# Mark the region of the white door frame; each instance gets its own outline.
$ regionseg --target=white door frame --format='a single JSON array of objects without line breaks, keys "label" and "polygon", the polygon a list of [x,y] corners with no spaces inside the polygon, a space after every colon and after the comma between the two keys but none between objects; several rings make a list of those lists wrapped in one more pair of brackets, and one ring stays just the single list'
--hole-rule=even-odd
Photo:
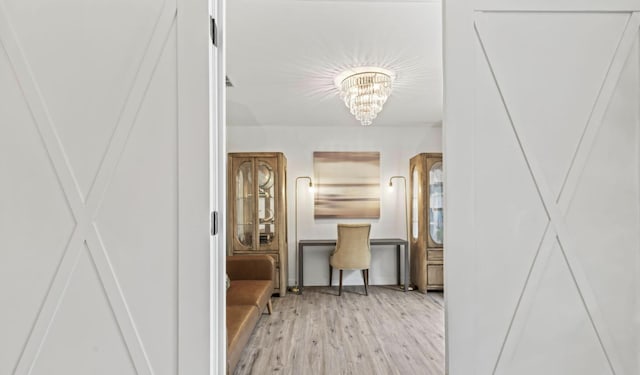
[{"label": "white door frame", "polygon": [[[216,244],[209,234],[210,206],[202,204],[204,196],[211,203],[211,189],[210,140],[217,127],[216,119],[211,117],[210,75],[211,71],[210,51],[209,26],[209,0],[177,0],[178,21],[177,26],[178,68],[178,122],[205,124],[209,126],[180,128],[179,139],[179,227],[179,274],[190,275],[189,278],[180,277],[179,292],[179,336],[178,340],[179,374],[211,374],[220,373],[212,368],[223,361],[219,361],[216,338],[224,337],[224,332],[219,332],[215,322],[221,322],[220,310],[216,309],[212,291],[220,287],[216,259],[210,255]],[[203,169],[208,170],[206,174],[200,173]],[[196,341],[202,345],[195,346]]]},{"label": "white door frame", "polygon": [[226,228],[226,70],[225,53],[226,49],[225,32],[226,0],[209,0],[209,14],[216,20],[216,46],[209,44],[211,111],[210,157],[211,161],[210,197],[211,211],[218,211],[217,235],[212,237],[211,244],[211,329],[211,374],[226,374],[226,348],[227,344],[226,321],[226,284],[222,275],[226,275],[226,243],[225,238]]}]

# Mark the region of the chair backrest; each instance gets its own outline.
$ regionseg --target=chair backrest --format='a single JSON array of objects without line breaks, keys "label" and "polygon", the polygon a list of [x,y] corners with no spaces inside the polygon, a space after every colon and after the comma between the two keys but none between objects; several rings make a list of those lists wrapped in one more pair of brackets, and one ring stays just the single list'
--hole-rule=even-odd
[{"label": "chair backrest", "polygon": [[338,234],[337,238],[336,249],[332,257],[332,266],[339,269],[369,269],[371,260],[370,251],[370,224],[338,224]]}]

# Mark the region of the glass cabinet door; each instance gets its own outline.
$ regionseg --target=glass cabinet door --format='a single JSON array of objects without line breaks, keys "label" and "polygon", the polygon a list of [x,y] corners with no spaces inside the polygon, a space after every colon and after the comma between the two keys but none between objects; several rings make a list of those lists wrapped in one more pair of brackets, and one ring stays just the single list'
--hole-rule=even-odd
[{"label": "glass cabinet door", "polygon": [[252,160],[242,161],[237,170],[235,177],[235,182],[236,190],[235,194],[236,198],[235,206],[236,218],[236,237],[242,246],[251,247],[253,242],[254,224],[254,205],[253,201],[254,195]]},{"label": "glass cabinet door", "polygon": [[419,235],[419,183],[420,185],[419,175],[416,167],[413,167],[412,176],[412,180],[411,209],[411,232],[411,236],[413,240],[417,240]]},{"label": "glass cabinet door", "polygon": [[443,189],[442,162],[438,161],[432,165],[429,171],[429,233],[431,240],[438,245],[443,245]]},{"label": "glass cabinet door", "polygon": [[259,248],[268,247],[274,242],[276,235],[276,188],[276,175],[275,170],[276,160],[261,159],[257,160],[258,202],[258,216],[259,238]]},{"label": "glass cabinet door", "polygon": [[285,155],[280,152],[234,152],[227,155],[227,214],[225,232],[227,238],[226,249],[229,256],[246,256],[265,255],[270,257],[274,262],[275,267],[273,275],[274,291],[283,297],[286,293],[288,282],[288,261],[286,187],[286,169],[287,163]]}]

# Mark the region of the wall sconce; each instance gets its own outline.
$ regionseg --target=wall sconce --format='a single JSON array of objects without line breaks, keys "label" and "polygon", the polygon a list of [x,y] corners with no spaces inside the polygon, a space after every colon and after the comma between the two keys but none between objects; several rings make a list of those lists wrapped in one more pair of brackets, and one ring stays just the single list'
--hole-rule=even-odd
[{"label": "wall sconce", "polygon": [[311,177],[307,176],[298,176],[295,181],[295,235],[294,250],[296,257],[295,263],[296,265],[295,276],[296,274],[296,285],[288,289],[294,293],[300,294],[299,282],[298,277],[298,253],[297,249],[298,245],[298,184],[299,180],[304,179],[308,180],[308,187],[310,192],[314,191],[313,190],[313,183]]},{"label": "wall sconce", "polygon": [[[410,246],[409,238],[410,234],[409,221],[408,200],[407,191],[407,187],[406,178],[403,176],[392,176],[389,180],[389,189],[393,189],[393,179],[402,179],[403,183],[404,204],[405,220],[405,226],[407,246],[405,247],[405,251],[409,251],[409,244]],[[413,287],[408,287],[408,290],[413,290]]]}]

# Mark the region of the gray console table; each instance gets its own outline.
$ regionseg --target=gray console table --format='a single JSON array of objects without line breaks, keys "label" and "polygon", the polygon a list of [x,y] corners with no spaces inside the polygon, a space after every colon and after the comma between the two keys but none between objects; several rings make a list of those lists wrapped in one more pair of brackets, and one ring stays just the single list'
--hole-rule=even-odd
[{"label": "gray console table", "polygon": [[[397,280],[399,285],[401,285],[401,268],[400,264],[401,256],[401,247],[404,247],[404,292],[408,291],[409,277],[409,258],[407,241],[402,239],[393,238],[389,239],[370,239],[370,247],[386,245],[394,245],[397,251]],[[301,294],[304,287],[304,269],[303,265],[304,249],[308,247],[336,247],[336,240],[328,239],[324,239],[322,240],[300,240],[298,243],[298,255],[297,259],[298,263],[298,270],[299,294]]]}]

